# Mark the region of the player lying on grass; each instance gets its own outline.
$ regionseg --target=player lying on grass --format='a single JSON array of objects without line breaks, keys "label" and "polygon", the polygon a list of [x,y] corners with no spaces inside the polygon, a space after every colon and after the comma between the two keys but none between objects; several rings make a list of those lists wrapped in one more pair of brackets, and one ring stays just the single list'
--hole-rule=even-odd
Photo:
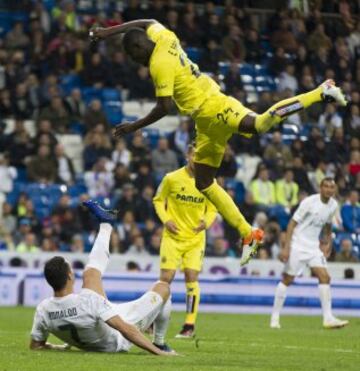
[{"label": "player lying on grass", "polygon": [[175,277],[176,271],[180,265],[184,270],[186,286],[186,313],[185,323],[177,338],[190,338],[194,336],[195,325],[200,299],[200,290],[198,276],[201,270],[206,244],[206,229],[210,227],[216,216],[216,209],[204,195],[195,187],[194,172],[194,146],[189,144],[187,152],[187,165],[166,175],[162,181],[153,200],[156,211],[164,226],[160,251],[160,280],[171,283]]},{"label": "player lying on grass", "polygon": [[288,225],[286,236],[285,247],[281,253],[281,260],[286,262],[282,280],[278,285],[275,292],[275,297],[270,326],[273,328],[280,328],[279,316],[286,297],[287,288],[294,280],[295,276],[300,275],[306,266],[310,267],[312,274],[318,278],[320,299],[323,313],[323,326],[326,328],[338,328],[343,327],[348,324],[348,321],[338,319],[333,316],[331,306],[330,279],[327,269],[327,263],[326,258],[330,255],[332,246],[332,220],[337,210],[338,205],[334,197],[336,186],[333,178],[324,178],[320,185],[320,194],[316,194],[303,199]]},{"label": "player lying on grass", "polygon": [[96,40],[124,32],[123,43],[125,52],[136,62],[149,67],[151,76],[154,83],[157,100],[156,105],[148,115],[132,123],[124,122],[116,127],[115,136],[121,136],[152,124],[168,114],[174,100],[181,114],[191,115],[196,124],[195,179],[196,187],[205,195],[228,222],[238,230],[243,239],[244,244],[251,245],[243,259],[243,263],[247,262],[256,252],[263,237],[262,231],[252,229],[226,191],[216,183],[214,179],[223,157],[227,142],[234,133],[248,136],[265,133],[291,115],[317,102],[325,101],[336,101],[342,105],[346,105],[346,101],[341,91],[332,80],[328,80],[312,91],[277,103],[262,114],[257,114],[245,107],[237,100],[221,93],[219,85],[207,75],[200,72],[196,64],[191,62],[182,48],[176,35],[155,20],[149,20],[145,19],[128,22],[121,25],[105,28],[95,28],[90,31],[91,40]]},{"label": "player lying on grass", "polygon": [[[72,346],[88,351],[109,352],[117,352],[128,351],[133,344],[155,355],[171,355],[176,354],[165,344],[164,340],[170,318],[171,306],[170,290],[168,283],[159,281],[146,293],[137,300],[118,305],[113,304],[108,301],[102,285],[102,276],[108,264],[109,258],[109,242],[115,215],[101,208],[94,201],[88,201],[83,204],[96,216],[100,223],[100,228],[83,274],[83,285],[80,294],[74,294],[75,276],[69,264],[62,256],[54,257],[47,262],[44,269],[45,278],[54,291],[54,296],[41,302],[37,307],[32,328],[30,349],[65,349]],[[141,334],[154,322],[154,343]],[[50,333],[65,342],[65,345],[54,345],[46,342]]]}]

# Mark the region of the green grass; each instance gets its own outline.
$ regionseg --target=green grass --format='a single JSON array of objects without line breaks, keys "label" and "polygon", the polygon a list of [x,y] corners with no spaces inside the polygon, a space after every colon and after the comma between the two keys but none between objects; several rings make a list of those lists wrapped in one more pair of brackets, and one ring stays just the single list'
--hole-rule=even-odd
[{"label": "green grass", "polygon": [[[32,321],[33,309],[19,307],[15,308],[0,308],[0,370],[60,370],[64,371],[79,370],[95,371],[106,370],[144,370],[148,371],[157,370],[281,370],[293,371],[324,370],[360,370],[360,319],[352,319],[349,327],[339,330],[325,330],[321,328],[321,321],[320,317],[283,316],[281,330],[272,330],[268,328],[269,317],[262,315],[241,315],[201,314],[198,321],[197,334],[197,343],[193,340],[177,340],[173,338],[183,321],[183,314],[174,312],[169,333],[169,343],[183,356],[179,357],[158,357],[149,355],[135,347],[129,354],[111,354],[87,353],[74,350],[66,352],[42,351],[32,351],[28,350],[29,332]],[[49,340],[55,342],[54,337]]]}]

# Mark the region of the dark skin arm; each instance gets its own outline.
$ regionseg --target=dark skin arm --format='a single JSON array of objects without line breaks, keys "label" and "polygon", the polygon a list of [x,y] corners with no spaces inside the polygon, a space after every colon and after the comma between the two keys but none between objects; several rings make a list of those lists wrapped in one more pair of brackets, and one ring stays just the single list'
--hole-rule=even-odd
[{"label": "dark skin arm", "polygon": [[156,20],[150,19],[142,19],[140,20],[136,20],[128,22],[118,25],[106,28],[98,27],[94,27],[89,31],[89,35],[92,41],[96,41],[99,39],[103,39],[110,36],[117,34],[126,32],[132,28],[142,28],[146,29],[153,24],[158,23]]},{"label": "dark skin arm", "polygon": [[132,123],[128,122],[120,123],[122,124],[117,125],[114,132],[114,136],[118,138],[142,128],[146,127],[159,120],[165,116],[170,112],[172,105],[172,99],[171,95],[166,97],[158,97],[156,102],[156,106],[144,117]]}]

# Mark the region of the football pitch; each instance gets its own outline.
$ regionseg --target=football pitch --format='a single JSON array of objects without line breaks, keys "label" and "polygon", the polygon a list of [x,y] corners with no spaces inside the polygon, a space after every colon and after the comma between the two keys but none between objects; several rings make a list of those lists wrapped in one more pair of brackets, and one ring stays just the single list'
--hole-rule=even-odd
[{"label": "football pitch", "polygon": [[[272,330],[268,327],[269,317],[264,315],[199,314],[196,340],[178,340],[173,337],[182,325],[183,313],[173,313],[169,333],[169,344],[182,355],[178,357],[158,357],[149,355],[134,346],[129,354],[111,354],[89,353],[72,350],[66,352],[46,351],[32,351],[28,350],[29,334],[34,310],[30,308],[0,308],[0,370],[12,371],[17,370],[60,370],[64,371],[79,370],[96,371],[107,370],[127,370],[131,371],[140,370],[264,370],[299,370],[303,371],[314,370],[360,370],[360,318],[350,318],[350,326],[340,330],[325,330],[321,328],[321,321],[319,317],[292,316],[283,316],[281,330]],[[53,337],[50,341],[56,342]]]}]

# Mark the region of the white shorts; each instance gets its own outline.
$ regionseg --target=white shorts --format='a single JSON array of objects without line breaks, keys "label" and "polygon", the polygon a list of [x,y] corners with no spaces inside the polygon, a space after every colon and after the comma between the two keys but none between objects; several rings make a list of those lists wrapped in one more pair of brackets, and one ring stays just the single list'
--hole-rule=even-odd
[{"label": "white shorts", "polygon": [[[128,302],[120,304],[114,305],[117,309],[119,315],[124,321],[137,327],[141,331],[143,332],[149,328],[156,318],[162,309],[164,303],[162,297],[157,293],[153,291],[148,291],[138,299]],[[119,342],[120,345],[117,351],[128,351],[132,344],[127,340],[121,336],[123,341]]]},{"label": "white shorts", "polygon": [[284,273],[293,276],[297,276],[302,274],[305,267],[307,266],[311,268],[319,267],[323,268],[327,268],[327,262],[325,257],[323,253],[319,250],[315,250],[314,253],[309,252],[300,250],[292,247],[289,258],[288,262],[285,264]]}]

